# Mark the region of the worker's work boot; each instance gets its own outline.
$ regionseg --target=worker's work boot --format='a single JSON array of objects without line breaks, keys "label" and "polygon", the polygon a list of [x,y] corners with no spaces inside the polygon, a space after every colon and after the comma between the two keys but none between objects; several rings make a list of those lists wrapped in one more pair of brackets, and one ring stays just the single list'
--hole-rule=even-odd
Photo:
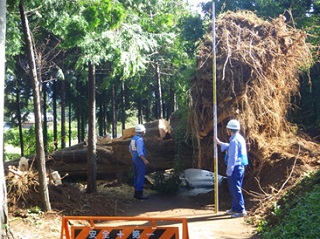
[{"label": "worker's work boot", "polygon": [[135,198],[144,200],[148,199],[148,197],[142,193],[144,192],[142,191],[136,191],[136,193]]},{"label": "worker's work boot", "polygon": [[134,194],[134,198],[137,198],[138,196],[138,191],[135,190]]}]

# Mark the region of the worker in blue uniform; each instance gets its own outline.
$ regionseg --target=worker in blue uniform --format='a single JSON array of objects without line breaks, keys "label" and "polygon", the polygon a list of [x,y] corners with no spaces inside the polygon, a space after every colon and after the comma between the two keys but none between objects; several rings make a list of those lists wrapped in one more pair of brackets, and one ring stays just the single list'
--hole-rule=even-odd
[{"label": "worker in blue uniform", "polygon": [[215,139],[217,144],[221,146],[221,151],[227,151],[228,156],[226,160],[227,168],[226,173],[228,181],[229,190],[231,197],[231,209],[227,210],[226,214],[231,215],[233,218],[246,216],[245,204],[243,195],[242,190],[242,186],[245,170],[245,166],[248,165],[248,161],[246,144],[245,140],[241,134],[239,133],[240,129],[240,124],[238,120],[233,119],[228,122],[226,127],[228,130],[228,134],[231,136],[228,143],[221,142],[218,138]]},{"label": "worker in blue uniform", "polygon": [[149,162],[146,158],[146,151],[144,143],[143,137],[146,132],[146,129],[144,125],[140,124],[135,127],[135,129],[136,135],[132,138],[129,147],[129,152],[131,153],[134,172],[134,187],[135,191],[134,194],[134,198],[139,199],[148,199],[148,197],[143,194],[144,185],[144,181],[146,169],[146,165],[150,164],[149,163]]}]

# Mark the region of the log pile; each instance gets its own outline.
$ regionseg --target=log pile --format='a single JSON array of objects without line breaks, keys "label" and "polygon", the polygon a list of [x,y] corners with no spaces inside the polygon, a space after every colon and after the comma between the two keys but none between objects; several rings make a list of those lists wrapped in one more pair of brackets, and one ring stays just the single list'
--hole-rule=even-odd
[{"label": "log pile", "polygon": [[[97,177],[106,177],[127,172],[131,167],[131,157],[128,148],[131,139],[135,134],[134,127],[123,130],[122,137],[113,139],[107,136],[97,138]],[[171,136],[171,127],[168,121],[161,119],[151,122],[145,123],[146,131],[144,138],[147,153],[147,157],[150,162],[150,169],[155,170],[162,170],[174,167],[175,149],[174,142]],[[47,163],[47,166],[53,170],[59,171],[62,174],[67,173],[71,176],[86,176],[87,160],[87,150],[86,143],[81,143],[71,147],[60,150],[49,155]]]}]

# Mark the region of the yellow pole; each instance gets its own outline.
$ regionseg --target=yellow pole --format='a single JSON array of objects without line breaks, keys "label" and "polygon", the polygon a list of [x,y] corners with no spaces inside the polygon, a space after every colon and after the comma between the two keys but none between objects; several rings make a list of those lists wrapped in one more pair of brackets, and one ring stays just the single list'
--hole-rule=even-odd
[{"label": "yellow pole", "polygon": [[[217,138],[217,106],[216,85],[216,51],[215,47],[216,43],[215,36],[215,1],[213,0],[212,5],[212,35],[213,39],[212,46],[212,63],[213,85],[213,126],[214,138]],[[219,205],[218,186],[218,156],[217,143],[213,140],[214,144],[214,148],[213,152],[214,156],[213,160],[214,174],[214,205],[215,213],[218,213],[219,209]]]}]

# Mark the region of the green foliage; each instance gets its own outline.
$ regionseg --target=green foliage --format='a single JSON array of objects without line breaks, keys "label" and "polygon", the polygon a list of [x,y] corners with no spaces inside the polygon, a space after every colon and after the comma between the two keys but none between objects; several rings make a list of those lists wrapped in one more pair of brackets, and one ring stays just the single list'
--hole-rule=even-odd
[{"label": "green foliage", "polygon": [[17,159],[21,157],[20,153],[15,153],[5,152],[4,155],[4,160],[5,162],[10,161]]},{"label": "green foliage", "polygon": [[100,21],[100,19],[98,17],[98,12],[96,7],[90,6],[91,7],[87,7],[82,13],[85,19],[89,24],[90,29],[91,28],[95,28],[99,25]]},{"label": "green foliage", "polygon": [[122,22],[124,18],[125,12],[124,8],[119,4],[118,4],[114,6],[113,11],[112,10],[110,15],[110,13],[107,13],[109,23],[110,27],[110,29],[113,29],[119,27],[119,26]]},{"label": "green foliage", "polygon": [[263,236],[264,239],[282,238],[286,239],[287,238],[308,238],[313,239],[320,235],[320,229],[318,223],[316,223],[320,221],[320,205],[318,202],[320,195],[320,187],[318,184],[313,191],[307,194],[305,198],[300,198],[297,202],[297,206],[291,209],[289,214],[285,216],[283,222],[279,225],[275,226],[272,231],[264,233]]},{"label": "green foliage", "polygon": [[[22,135],[23,133],[24,153],[27,157],[28,156],[35,154],[36,154],[36,142],[35,129],[36,128],[32,127],[29,129],[23,129]],[[18,128],[12,128],[4,133],[4,143],[7,145],[11,145],[15,147],[20,147],[20,140]],[[54,137],[53,130],[48,129],[48,134],[47,141],[48,139],[47,151],[51,153],[54,149]],[[11,160],[20,157],[20,156],[15,153],[13,154],[9,152],[5,152],[6,160]],[[76,131],[71,131],[73,132],[71,137],[74,138],[76,137]],[[57,135],[61,135],[60,131]],[[68,137],[66,137],[66,141],[68,141]],[[59,143],[59,138],[58,141]]]},{"label": "green foliage", "polygon": [[40,207],[36,206],[34,207],[33,207],[29,209],[28,208],[28,213],[33,214],[43,214],[43,212]]},{"label": "green foliage", "polygon": [[[36,150],[36,146],[35,130],[33,126],[32,128],[28,129],[23,129],[23,135],[24,147],[25,155],[28,155],[35,154]],[[7,144],[13,145],[15,147],[20,147],[20,141],[18,128],[14,128],[9,130],[4,133],[4,142]]]},{"label": "green foliage", "polygon": [[6,58],[9,56],[13,56],[17,55],[21,53],[22,47],[22,43],[21,34],[19,28],[19,16],[10,12],[8,12],[6,18],[7,16],[6,36],[6,38],[11,40],[6,40],[6,50],[5,52],[7,57]]},{"label": "green foliage", "polygon": [[122,5],[116,3],[109,0],[99,0],[101,1],[97,1],[89,2],[83,5],[84,9],[82,13],[82,14],[84,18],[88,24],[88,30],[92,31],[97,29],[98,28],[103,31],[107,29],[113,29],[118,26],[119,26],[119,24],[122,20],[124,15],[124,11]]},{"label": "green foliage", "polygon": [[180,188],[181,183],[180,176],[180,170],[172,170],[174,171],[170,174],[165,174],[162,172],[157,172],[153,175],[154,185],[153,189],[159,191],[160,193],[167,194],[172,194],[177,192]]},{"label": "green foliage", "polygon": [[[50,51],[53,57],[43,58],[42,67],[46,72],[42,77],[61,80],[55,73],[56,68],[62,68],[67,77],[68,72],[73,72],[76,79],[73,85],[70,84],[70,91],[75,91],[75,86],[83,79],[87,77],[86,70],[89,61],[96,66],[97,88],[100,88],[98,77],[109,83],[100,83],[106,86],[104,91],[109,91],[112,84],[120,79],[125,80],[130,91],[127,100],[128,104],[127,109],[131,106],[137,108],[138,97],[143,100],[142,104],[154,109],[155,99],[153,92],[156,86],[155,79],[155,63],[160,66],[162,92],[164,107],[167,107],[164,117],[169,117],[173,110],[173,96],[178,107],[186,103],[186,98],[190,76],[195,69],[194,42],[187,43],[189,38],[182,39],[180,34],[182,30],[178,23],[182,22],[187,13],[184,0],[147,0],[132,1],[120,0],[81,0],[77,1],[59,0],[24,2],[34,40],[36,51],[43,54]],[[29,82],[25,69],[26,58],[22,55],[11,59],[7,58],[7,67],[10,67],[12,76],[16,78],[7,90],[6,94],[12,105],[8,116],[16,114],[18,102],[22,111],[26,108],[10,93],[17,92],[23,102],[26,97],[31,95],[30,91],[20,82]],[[8,38],[7,47],[14,44],[6,53],[10,54],[19,54],[23,47],[22,35],[20,29],[21,20],[17,10],[18,1],[9,1],[8,15],[10,19],[7,30],[13,36]],[[102,92],[101,100],[96,102],[109,108],[111,96],[104,97],[108,93]],[[85,103],[86,95],[82,92],[82,87],[76,90]],[[51,104],[52,90],[48,85],[48,104]],[[58,101],[60,101],[59,86],[56,93]],[[152,120],[154,116],[150,114],[147,120]],[[67,101],[76,97],[72,95]],[[72,101],[71,107],[76,108]],[[198,35],[189,41],[197,39]],[[80,113],[72,111],[73,115]],[[119,96],[116,101],[119,105]],[[110,119],[111,112],[107,115]],[[145,108],[142,112],[147,112]]]},{"label": "green foliage", "polygon": [[281,212],[279,204],[278,206],[277,203],[274,203],[273,206],[273,210],[272,214],[276,216],[280,214]]},{"label": "green foliage", "polygon": [[261,223],[260,227],[262,231],[263,239],[271,239],[276,238],[280,239],[293,238],[297,239],[301,238],[311,238],[309,239],[317,238],[320,234],[319,222],[320,220],[320,206],[319,202],[320,194],[320,170],[315,174],[308,175],[280,201],[279,203],[283,207],[276,206],[272,216],[268,217],[266,222]]},{"label": "green foliage", "polygon": [[186,107],[178,110],[173,113],[172,118],[174,118],[178,122],[173,129],[173,130],[172,134],[175,141],[175,144],[177,148],[178,153],[179,152],[181,144],[190,142],[190,137],[189,132],[187,128],[188,124],[188,111],[187,107]]},{"label": "green foliage", "polygon": [[85,26],[85,22],[83,22],[79,19],[75,19],[67,25],[66,29],[66,33],[65,38],[69,40],[68,41],[64,41],[64,47],[72,47],[72,46],[80,44],[83,40],[86,34],[87,27]]},{"label": "green foliage", "polygon": [[180,29],[181,27],[181,32],[180,36],[183,41],[184,47],[189,56],[191,56],[195,55],[197,46],[198,46],[198,43],[205,33],[203,24],[202,19],[198,16],[188,15],[190,16],[184,17],[186,18],[181,18],[179,25]]}]

